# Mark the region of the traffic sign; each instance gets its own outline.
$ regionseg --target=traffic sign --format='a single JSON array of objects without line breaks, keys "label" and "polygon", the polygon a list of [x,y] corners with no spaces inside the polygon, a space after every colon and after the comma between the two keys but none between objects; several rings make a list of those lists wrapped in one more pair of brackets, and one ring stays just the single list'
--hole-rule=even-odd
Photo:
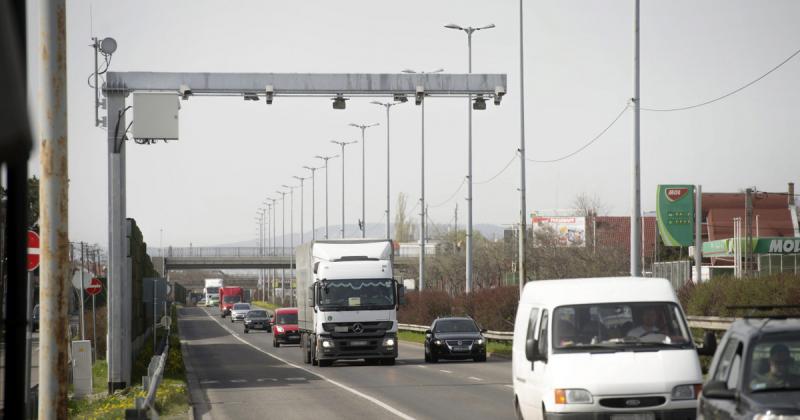
[{"label": "traffic sign", "polygon": [[99,294],[102,289],[102,285],[101,281],[97,278],[92,278],[89,284],[90,285],[87,285],[85,289],[88,294],[92,296]]},{"label": "traffic sign", "polygon": [[28,231],[27,236],[27,271],[33,271],[39,266],[40,258],[40,240],[39,236],[36,232],[32,231]]}]

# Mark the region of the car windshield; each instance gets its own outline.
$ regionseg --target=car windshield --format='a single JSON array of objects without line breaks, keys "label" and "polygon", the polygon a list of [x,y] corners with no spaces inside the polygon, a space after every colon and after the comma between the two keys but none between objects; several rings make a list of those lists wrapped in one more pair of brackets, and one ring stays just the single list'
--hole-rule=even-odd
[{"label": "car windshield", "polygon": [[276,323],[279,324],[284,325],[286,324],[293,325],[297,324],[298,320],[298,317],[296,313],[284,313],[282,314],[278,314]]},{"label": "car windshield", "polygon": [[455,319],[453,320],[441,320],[437,321],[434,328],[434,332],[441,333],[472,332],[478,332],[479,330],[473,320],[465,319]]},{"label": "car windshield", "polygon": [[266,311],[262,310],[252,310],[247,313],[248,318],[249,317],[254,318],[266,318],[267,316]]},{"label": "car windshield", "polygon": [[240,303],[242,304],[237,304],[233,306],[233,310],[246,310],[250,309],[250,305],[245,303]]},{"label": "car windshield", "polygon": [[223,299],[225,304],[226,303],[236,303],[241,301],[241,296],[237,295],[229,295],[231,296],[225,296]]},{"label": "car windshield", "polygon": [[209,294],[217,294],[219,291],[219,287],[206,287],[206,292]]},{"label": "car windshield", "polygon": [[389,309],[394,307],[395,297],[394,281],[390,279],[350,279],[346,280],[322,280],[319,290],[319,304],[322,309],[358,310],[363,309]]},{"label": "car windshield", "polygon": [[746,382],[752,392],[759,392],[785,390],[800,390],[800,330],[787,333],[765,335],[750,347],[752,350],[750,355],[751,359],[749,373]]},{"label": "car windshield", "polygon": [[622,350],[643,347],[676,348],[693,348],[690,335],[678,306],[670,302],[649,302],[629,303],[625,302],[563,306],[555,309],[552,322],[553,334],[553,346],[556,351],[595,351],[599,349]]}]

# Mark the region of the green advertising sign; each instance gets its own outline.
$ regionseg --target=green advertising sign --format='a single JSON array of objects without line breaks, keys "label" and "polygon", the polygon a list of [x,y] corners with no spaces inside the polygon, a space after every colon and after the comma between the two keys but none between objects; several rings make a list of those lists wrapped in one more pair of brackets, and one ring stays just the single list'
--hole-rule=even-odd
[{"label": "green advertising sign", "polygon": [[657,222],[661,237],[666,246],[688,246],[694,243],[694,194],[694,185],[658,185],[657,194]]},{"label": "green advertising sign", "polygon": [[[800,253],[800,238],[794,237],[766,237],[762,238],[753,238],[750,249],[754,254],[795,254]],[[708,257],[730,256],[734,255],[735,247],[733,238],[707,242],[703,243],[703,256]],[[742,251],[747,247],[747,241],[745,237],[740,239]]]}]

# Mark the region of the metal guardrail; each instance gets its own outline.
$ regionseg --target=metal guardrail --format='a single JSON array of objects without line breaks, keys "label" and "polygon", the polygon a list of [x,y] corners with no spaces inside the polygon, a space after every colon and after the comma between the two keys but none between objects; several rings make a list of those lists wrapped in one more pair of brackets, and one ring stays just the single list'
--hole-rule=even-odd
[{"label": "metal guardrail", "polygon": [[[695,328],[720,331],[726,331],[735,319],[726,317],[696,316],[687,316],[687,320],[690,328]],[[513,341],[513,331],[493,331],[489,330],[484,335],[486,338],[499,341]],[[398,323],[398,330],[420,332],[424,332],[430,328],[430,326],[419,325]]]},{"label": "metal guardrail", "polygon": [[158,413],[155,408],[155,399],[157,391],[162,379],[169,351],[169,335],[171,331],[170,325],[166,327],[165,344],[161,354],[157,356],[152,357],[147,370],[147,376],[142,377],[142,386],[148,390],[147,395],[143,398],[136,398],[134,408],[126,411],[126,419],[142,419],[146,418],[153,419],[158,419]]}]

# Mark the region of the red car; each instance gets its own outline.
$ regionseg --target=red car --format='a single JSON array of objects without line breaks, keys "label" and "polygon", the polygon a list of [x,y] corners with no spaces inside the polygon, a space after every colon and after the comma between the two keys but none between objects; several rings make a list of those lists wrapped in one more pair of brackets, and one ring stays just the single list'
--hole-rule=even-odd
[{"label": "red car", "polygon": [[292,343],[296,344],[300,342],[300,335],[298,329],[298,312],[297,308],[280,308],[275,311],[274,323],[272,327],[273,335],[273,347],[279,347],[281,343]]}]

